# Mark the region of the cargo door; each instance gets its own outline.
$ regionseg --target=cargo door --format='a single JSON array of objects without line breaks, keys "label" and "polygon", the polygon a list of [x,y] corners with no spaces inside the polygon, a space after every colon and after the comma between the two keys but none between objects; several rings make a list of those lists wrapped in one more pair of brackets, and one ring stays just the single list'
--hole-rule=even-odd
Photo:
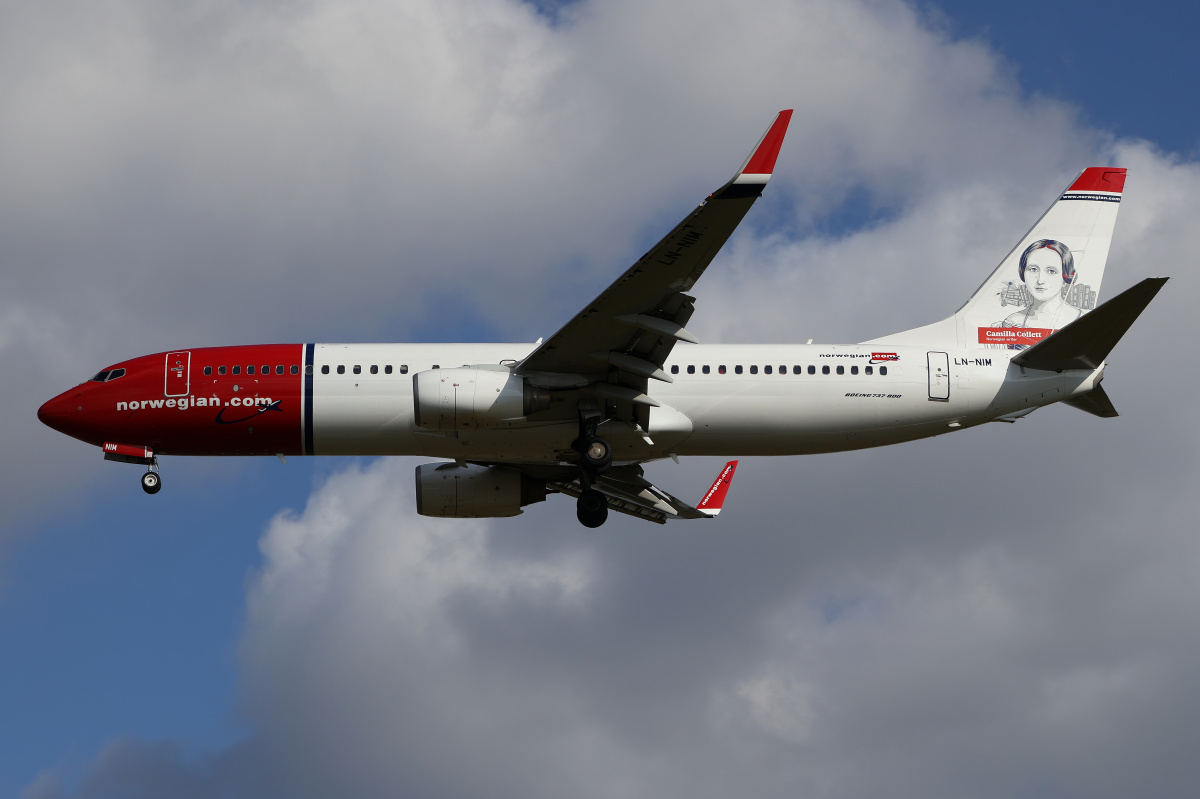
[{"label": "cargo door", "polygon": [[190,351],[167,353],[165,365],[165,384],[164,395],[169,397],[187,396],[190,392]]},{"label": "cargo door", "polygon": [[928,381],[929,399],[937,401],[949,401],[949,361],[948,354],[943,352],[928,352]]}]

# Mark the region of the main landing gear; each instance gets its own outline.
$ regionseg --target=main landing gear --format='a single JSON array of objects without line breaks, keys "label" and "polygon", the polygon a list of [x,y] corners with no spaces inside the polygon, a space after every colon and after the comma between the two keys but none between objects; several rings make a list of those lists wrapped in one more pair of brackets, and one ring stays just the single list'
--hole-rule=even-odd
[{"label": "main landing gear", "polygon": [[581,524],[589,528],[597,528],[604,524],[608,516],[608,506],[607,499],[603,493],[593,488],[589,488],[582,491],[577,501],[577,517]]},{"label": "main landing gear", "polygon": [[606,495],[592,487],[597,477],[607,471],[612,462],[612,447],[607,441],[596,434],[596,430],[599,419],[598,415],[581,415],[579,436],[571,445],[580,455],[580,483],[582,490],[577,502],[577,517],[580,523],[589,528],[597,528],[604,524],[608,517],[608,503]]}]

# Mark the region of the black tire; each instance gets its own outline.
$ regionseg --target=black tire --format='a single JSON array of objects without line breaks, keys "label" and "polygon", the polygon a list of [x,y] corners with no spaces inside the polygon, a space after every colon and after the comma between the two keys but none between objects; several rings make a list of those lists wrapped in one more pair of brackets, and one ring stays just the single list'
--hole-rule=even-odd
[{"label": "black tire", "polygon": [[594,474],[600,474],[607,470],[612,461],[612,450],[610,444],[603,438],[596,437],[585,441],[581,456],[582,465]]},{"label": "black tire", "polygon": [[157,472],[149,471],[141,477],[141,484],[144,491],[148,494],[157,494],[161,488],[161,479]]},{"label": "black tire", "polygon": [[607,500],[604,494],[594,489],[585,489],[577,500],[577,517],[581,524],[589,528],[597,528],[604,524],[607,519],[609,510]]}]

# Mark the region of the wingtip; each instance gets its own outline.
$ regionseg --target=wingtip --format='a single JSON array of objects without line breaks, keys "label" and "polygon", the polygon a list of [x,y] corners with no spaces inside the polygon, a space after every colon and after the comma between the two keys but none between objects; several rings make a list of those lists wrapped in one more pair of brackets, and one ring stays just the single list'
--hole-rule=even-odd
[{"label": "wingtip", "polygon": [[730,486],[738,464],[736,459],[725,464],[718,476],[696,507],[700,512],[714,518],[720,511]]},{"label": "wingtip", "polygon": [[771,125],[738,173],[737,178],[757,177],[763,183],[771,176],[775,165],[793,113],[793,109],[786,109],[779,112]]}]

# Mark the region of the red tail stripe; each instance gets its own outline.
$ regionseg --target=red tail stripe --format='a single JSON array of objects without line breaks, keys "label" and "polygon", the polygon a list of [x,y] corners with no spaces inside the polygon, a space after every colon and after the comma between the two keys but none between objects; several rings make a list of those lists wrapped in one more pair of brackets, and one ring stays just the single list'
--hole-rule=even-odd
[{"label": "red tail stripe", "polygon": [[1118,193],[1123,191],[1127,170],[1123,168],[1093,167],[1085,169],[1067,191],[1100,191]]}]

